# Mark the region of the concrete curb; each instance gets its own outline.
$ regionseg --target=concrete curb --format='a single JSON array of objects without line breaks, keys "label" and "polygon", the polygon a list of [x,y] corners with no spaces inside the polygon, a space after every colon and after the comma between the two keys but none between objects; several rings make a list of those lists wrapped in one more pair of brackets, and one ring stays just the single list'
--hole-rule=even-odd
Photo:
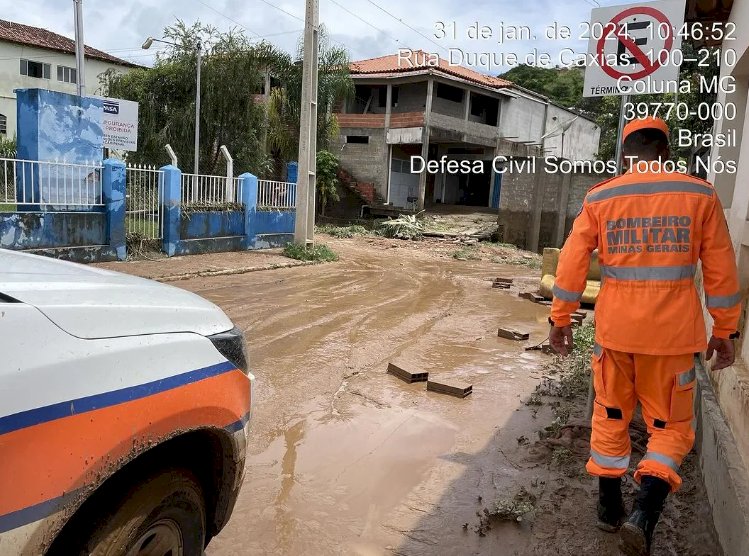
[{"label": "concrete curb", "polygon": [[316,261],[300,261],[293,263],[287,263],[275,264],[258,267],[249,267],[230,269],[211,270],[191,272],[187,273],[170,275],[156,276],[151,279],[161,282],[169,282],[185,280],[200,277],[207,277],[244,274],[254,272],[314,265],[320,263]]},{"label": "concrete curb", "polygon": [[708,499],[712,509],[714,525],[724,554],[730,556],[749,554],[749,486],[747,470],[737,449],[735,440],[718,403],[711,381],[703,367],[697,365],[698,393],[696,404],[696,437],[695,446],[699,456],[700,465]]}]

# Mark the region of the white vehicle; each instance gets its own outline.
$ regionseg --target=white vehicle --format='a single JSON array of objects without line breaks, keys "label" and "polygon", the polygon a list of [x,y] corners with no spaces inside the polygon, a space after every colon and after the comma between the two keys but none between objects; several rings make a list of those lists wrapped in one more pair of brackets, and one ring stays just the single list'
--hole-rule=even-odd
[{"label": "white vehicle", "polygon": [[218,307],[192,293],[155,282],[100,269],[12,251],[0,250],[0,553],[4,556],[51,554],[198,556],[229,519],[242,481],[253,378],[248,371],[242,335]]}]

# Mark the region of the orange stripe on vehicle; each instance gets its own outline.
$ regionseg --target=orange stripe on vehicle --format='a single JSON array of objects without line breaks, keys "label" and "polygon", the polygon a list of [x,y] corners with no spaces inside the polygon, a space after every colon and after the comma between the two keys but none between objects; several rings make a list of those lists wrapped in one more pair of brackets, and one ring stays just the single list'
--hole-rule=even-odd
[{"label": "orange stripe on vehicle", "polygon": [[204,427],[226,427],[243,418],[250,409],[250,390],[248,378],[238,369],[138,399],[42,423],[10,432],[0,436],[0,516],[37,504],[92,483],[103,473],[104,478],[118,469],[124,461],[154,445],[161,439],[174,433]]}]

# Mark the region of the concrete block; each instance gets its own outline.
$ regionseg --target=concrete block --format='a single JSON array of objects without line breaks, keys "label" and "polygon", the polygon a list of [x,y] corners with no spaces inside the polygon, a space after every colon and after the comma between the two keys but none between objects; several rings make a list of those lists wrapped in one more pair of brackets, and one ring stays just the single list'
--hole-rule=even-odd
[{"label": "concrete block", "polygon": [[422,372],[413,373],[391,363],[389,363],[387,373],[395,376],[408,383],[423,382],[428,380],[428,373]]},{"label": "concrete block", "polygon": [[529,339],[529,333],[516,330],[516,329],[505,327],[500,327],[498,330],[498,336],[506,339],[520,341]]},{"label": "concrete block", "polygon": [[427,380],[427,390],[452,396],[461,398],[465,398],[472,393],[472,385],[458,381],[454,381],[447,379],[442,379],[438,380]]}]

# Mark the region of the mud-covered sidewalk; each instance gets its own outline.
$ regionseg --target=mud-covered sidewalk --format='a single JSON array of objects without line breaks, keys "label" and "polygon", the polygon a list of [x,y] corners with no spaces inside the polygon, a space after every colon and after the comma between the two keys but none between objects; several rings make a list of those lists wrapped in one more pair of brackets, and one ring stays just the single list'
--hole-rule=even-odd
[{"label": "mud-covered sidewalk", "polygon": [[[584,397],[554,387],[560,372],[552,357],[523,349],[546,339],[548,308],[519,298],[517,292],[538,286],[538,257],[497,246],[467,246],[438,241],[408,242],[363,236],[351,239],[322,238],[341,256],[339,262],[256,272],[245,271],[292,262],[276,253],[239,253],[101,265],[118,270],[173,282],[218,303],[247,335],[253,373],[257,376],[252,431],[243,489],[231,522],[209,547],[208,556],[259,554],[548,555],[618,555],[615,537],[594,529],[597,482],[584,475],[588,429],[582,420]],[[654,555],[719,555],[699,474],[689,458],[683,490],[668,502]],[[408,385],[385,372],[390,361],[434,377],[458,379],[473,385],[473,393],[464,400],[426,391],[423,383]],[[527,343],[497,338],[499,325],[521,328],[531,333]],[[498,275],[515,278],[511,290],[492,289],[490,280]],[[521,521],[499,519],[508,508],[523,513]],[[630,480],[624,492],[634,491]]]}]

